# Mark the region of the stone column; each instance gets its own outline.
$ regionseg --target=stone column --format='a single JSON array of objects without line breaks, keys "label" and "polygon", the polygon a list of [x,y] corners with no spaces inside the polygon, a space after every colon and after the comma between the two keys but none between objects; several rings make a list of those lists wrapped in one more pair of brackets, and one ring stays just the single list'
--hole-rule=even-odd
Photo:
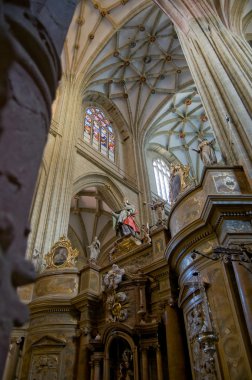
[{"label": "stone column", "polygon": [[147,380],[149,379],[148,366],[147,349],[146,347],[145,347],[141,349],[141,355],[142,371],[142,380]]},{"label": "stone column", "polygon": [[158,345],[156,348],[156,355],[157,371],[157,380],[163,380],[163,375],[162,362],[162,358],[160,348]]},{"label": "stone column", "polygon": [[183,338],[181,332],[181,327],[179,321],[178,310],[176,304],[172,302],[169,303],[171,304],[167,304],[165,310],[165,318],[166,336],[167,346],[168,364],[169,380],[173,380],[182,379],[186,380],[188,371],[186,367],[184,352],[184,345]]},{"label": "stone column", "polygon": [[243,311],[247,326],[251,343],[252,343],[252,302],[251,298],[252,290],[252,276],[249,270],[251,271],[252,267],[252,265],[246,264],[242,264],[249,269],[248,270],[237,263],[233,262],[233,266],[236,279],[237,283],[237,286],[239,293]]},{"label": "stone column", "polygon": [[3,380],[10,380],[15,379],[18,363],[20,352],[20,342],[21,344],[23,338],[14,338],[16,339],[12,340],[10,345],[8,358],[7,358],[5,370],[3,376]]},{"label": "stone column", "polygon": [[[243,165],[250,183],[252,182],[252,128],[251,119],[252,107],[251,84],[251,72],[252,50],[242,36],[231,31],[224,23],[213,3],[206,0],[154,0],[172,20],[176,25],[180,41],[192,75],[200,95],[211,124],[221,145],[222,152],[229,163],[238,163]],[[226,122],[225,115],[230,115],[231,123]]]},{"label": "stone column", "polygon": [[80,331],[79,352],[78,365],[77,380],[82,380],[83,377],[89,379],[89,370],[88,366],[89,358],[91,350],[90,341],[90,331],[92,330],[93,322],[92,320],[93,316],[92,312],[96,306],[99,301],[99,279],[100,281],[99,270],[100,268],[93,264],[89,264],[82,268],[81,273],[80,286],[78,295],[72,302],[76,308],[81,312],[79,326],[80,324]]},{"label": "stone column", "polygon": [[94,380],[100,380],[100,361],[98,360],[94,360]]},{"label": "stone column", "polygon": [[28,316],[26,306],[20,303],[16,294],[15,287],[27,284],[35,278],[35,274],[31,264],[24,260],[26,246],[29,233],[29,213],[38,172],[51,118],[51,106],[61,72],[59,56],[61,52],[67,30],[73,14],[77,0],[63,0],[59,3],[52,0],[41,0],[39,9],[33,7],[35,1],[6,1],[0,3],[0,36],[1,48],[3,52],[0,65],[0,150],[1,154],[0,169],[0,274],[0,292],[2,299],[0,303],[0,379],[2,375],[9,344],[9,334],[14,324],[19,325],[24,323]]},{"label": "stone column", "polygon": [[80,334],[78,351],[79,351],[77,370],[77,380],[82,380],[83,378],[88,379],[93,379],[92,368],[93,364],[89,368],[89,364],[91,365],[92,361],[90,361],[90,342],[89,344],[90,336],[91,324],[90,320],[89,311],[92,307],[89,303],[88,299],[80,300],[80,304],[75,304],[75,307],[81,312],[80,321],[80,329],[79,334]]},{"label": "stone column", "polygon": [[77,85],[71,81],[68,77],[64,76],[61,82],[61,94],[57,100],[60,104],[62,111],[56,121],[58,126],[58,133],[54,136],[53,148],[48,154],[47,159],[50,164],[45,190],[44,199],[43,203],[39,205],[40,218],[38,228],[34,242],[37,249],[45,255],[51,248],[54,243],[63,235],[67,235],[70,209],[70,204],[72,195],[73,171],[73,165],[75,150],[74,150],[76,130],[78,124],[76,115],[80,112],[81,104],[81,99],[78,98],[79,95]]},{"label": "stone column", "polygon": [[101,366],[102,354],[100,353],[94,353],[93,355],[92,362],[93,360],[94,371],[93,376],[93,380],[101,380],[102,373],[101,372]]},{"label": "stone column", "polygon": [[94,380],[94,363],[91,359],[90,364],[90,369],[91,367],[90,374],[90,380]]},{"label": "stone column", "polygon": [[89,354],[87,345],[86,340],[87,340],[86,337],[81,336],[80,338],[79,351],[79,355],[77,373],[77,380],[88,379],[89,379]]}]

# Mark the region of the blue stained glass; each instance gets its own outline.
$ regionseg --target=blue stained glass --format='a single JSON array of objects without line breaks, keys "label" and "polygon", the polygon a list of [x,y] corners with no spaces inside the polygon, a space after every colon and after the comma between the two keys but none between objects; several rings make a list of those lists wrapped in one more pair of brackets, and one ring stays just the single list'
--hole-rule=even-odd
[{"label": "blue stained glass", "polygon": [[96,149],[106,156],[111,160],[114,161],[115,142],[115,138],[112,126],[109,121],[108,117],[106,117],[103,111],[96,107],[87,107],[84,122],[84,140],[91,144]]},{"label": "blue stained glass", "polygon": [[112,152],[114,152],[115,146],[114,139],[114,135],[110,133],[109,136],[109,150]]},{"label": "blue stained glass", "polygon": [[101,144],[103,147],[107,147],[107,133],[106,129],[102,128],[101,131]]},{"label": "blue stained glass", "polygon": [[92,119],[88,116],[85,117],[85,122],[87,122],[91,123],[92,121]]},{"label": "blue stained glass", "polygon": [[85,125],[85,132],[86,132],[90,134],[91,132],[91,126],[86,124]]},{"label": "blue stained glass", "polygon": [[99,127],[98,129],[94,124],[93,129],[93,136],[96,141],[99,141],[99,137],[100,133]]}]

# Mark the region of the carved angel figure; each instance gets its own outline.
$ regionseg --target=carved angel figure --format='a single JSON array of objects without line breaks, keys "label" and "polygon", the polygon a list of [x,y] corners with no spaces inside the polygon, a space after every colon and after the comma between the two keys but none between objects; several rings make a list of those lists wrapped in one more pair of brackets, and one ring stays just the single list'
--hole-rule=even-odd
[{"label": "carved angel figure", "polygon": [[103,281],[105,286],[109,289],[115,289],[117,288],[119,283],[122,281],[122,277],[125,272],[126,271],[122,268],[121,270],[117,264],[113,264],[112,267],[112,269],[108,271],[108,273],[104,275]]},{"label": "carved angel figure", "polygon": [[149,228],[149,224],[147,223],[146,225],[142,225],[141,229],[142,233],[142,243],[146,243],[151,244],[151,241]]}]

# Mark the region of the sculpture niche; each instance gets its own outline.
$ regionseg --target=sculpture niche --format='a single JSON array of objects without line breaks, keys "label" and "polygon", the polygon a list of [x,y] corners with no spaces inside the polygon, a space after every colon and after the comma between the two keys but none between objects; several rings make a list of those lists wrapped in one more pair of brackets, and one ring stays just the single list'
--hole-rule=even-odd
[{"label": "sculpture niche", "polygon": [[134,237],[138,238],[138,236],[140,232],[140,230],[138,226],[135,221],[136,210],[134,205],[130,204],[128,200],[126,198],[124,201],[123,208],[120,210],[116,212],[112,212],[113,226],[116,232],[116,235],[120,237],[131,235]]}]

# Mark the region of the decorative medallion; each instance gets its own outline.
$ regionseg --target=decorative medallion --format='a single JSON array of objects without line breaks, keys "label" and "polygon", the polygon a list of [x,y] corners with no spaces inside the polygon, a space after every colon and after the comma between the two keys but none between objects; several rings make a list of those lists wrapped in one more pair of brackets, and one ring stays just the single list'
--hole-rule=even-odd
[{"label": "decorative medallion", "polygon": [[50,252],[45,256],[46,264],[46,269],[59,268],[70,268],[75,267],[75,263],[79,253],[77,249],[72,248],[70,240],[64,236],[62,236],[59,240],[59,241],[54,244]]},{"label": "decorative medallion", "polygon": [[213,176],[214,181],[216,190],[219,193],[240,193],[240,189],[236,179],[235,176],[228,173],[223,173],[225,174]]},{"label": "decorative medallion", "polygon": [[119,302],[115,302],[112,307],[112,314],[116,317],[118,317],[120,314],[122,307],[122,306]]}]

